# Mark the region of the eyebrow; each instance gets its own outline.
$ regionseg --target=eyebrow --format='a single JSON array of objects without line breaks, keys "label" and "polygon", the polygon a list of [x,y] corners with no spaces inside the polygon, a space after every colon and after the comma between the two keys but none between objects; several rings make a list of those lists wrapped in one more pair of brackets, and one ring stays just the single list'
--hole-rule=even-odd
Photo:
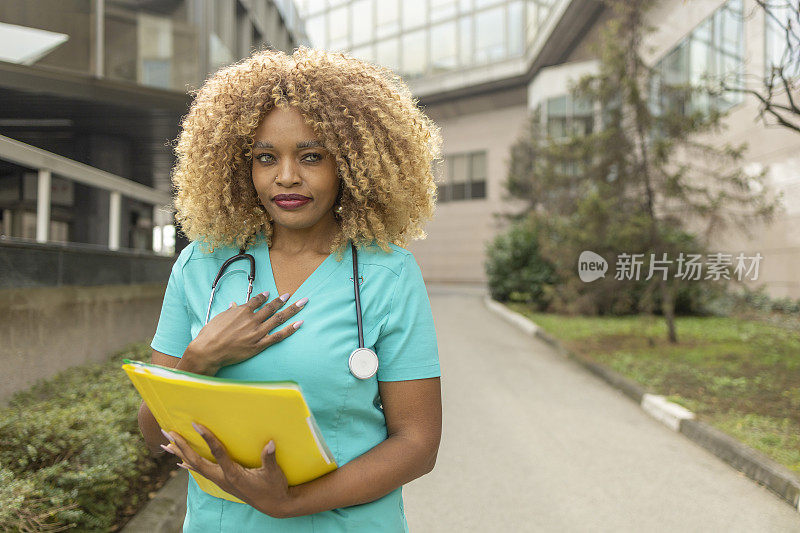
[{"label": "eyebrow", "polygon": [[[307,140],[296,143],[298,149],[314,147],[321,147],[322,145],[319,141],[313,140]],[[257,141],[253,144],[255,148],[259,148],[274,149],[274,145],[266,141]]]}]

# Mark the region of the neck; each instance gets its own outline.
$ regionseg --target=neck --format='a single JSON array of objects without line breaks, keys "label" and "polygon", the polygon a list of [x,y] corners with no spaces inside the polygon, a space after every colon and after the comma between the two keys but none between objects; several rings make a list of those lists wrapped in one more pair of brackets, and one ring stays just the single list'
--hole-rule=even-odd
[{"label": "neck", "polygon": [[272,242],[269,250],[292,255],[317,254],[330,255],[330,246],[336,236],[341,230],[332,213],[310,228],[291,228],[274,223],[272,225]]}]

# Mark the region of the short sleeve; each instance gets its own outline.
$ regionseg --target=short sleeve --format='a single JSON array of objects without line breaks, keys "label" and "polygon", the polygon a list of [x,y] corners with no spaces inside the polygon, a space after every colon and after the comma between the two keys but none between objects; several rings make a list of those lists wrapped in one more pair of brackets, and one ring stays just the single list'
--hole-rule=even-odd
[{"label": "short sleeve", "polygon": [[174,263],[169,278],[155,335],[150,345],[155,350],[176,357],[181,357],[191,341],[191,325],[187,308],[182,271],[184,263],[182,254]]},{"label": "short sleeve", "polygon": [[412,254],[407,254],[394,290],[390,310],[375,344],[375,349],[379,359],[377,377],[378,381],[397,381],[435,377],[441,376],[440,371],[437,342],[431,307],[420,268]]}]

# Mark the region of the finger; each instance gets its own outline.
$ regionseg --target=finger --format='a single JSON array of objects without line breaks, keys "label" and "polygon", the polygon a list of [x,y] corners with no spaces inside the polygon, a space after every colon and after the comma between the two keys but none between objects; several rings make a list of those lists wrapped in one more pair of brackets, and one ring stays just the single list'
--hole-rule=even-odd
[{"label": "finger", "polygon": [[302,319],[301,321],[297,321],[283,328],[275,333],[265,335],[257,344],[259,349],[263,349],[276,343],[290,336],[305,322]]},{"label": "finger", "polygon": [[221,467],[217,464],[206,459],[196,452],[182,436],[175,432],[169,432],[173,442],[172,447],[177,447],[178,451],[177,455],[188,465],[197,472],[216,483],[218,479],[224,479]]},{"label": "finger", "polygon": [[243,305],[247,307],[252,311],[254,311],[259,307],[266,302],[269,292],[265,291],[266,292],[259,293],[254,296],[247,302]]},{"label": "finger", "polygon": [[275,313],[286,303],[279,297],[273,300],[254,313],[254,317],[259,321],[262,322],[264,321]]},{"label": "finger", "polygon": [[267,314],[268,311],[267,306],[255,313],[255,318],[263,322],[267,320],[269,327],[268,332],[281,324],[301,310],[305,306],[308,301],[308,297],[304,297],[281,311]]},{"label": "finger", "polygon": [[275,453],[276,446],[273,440],[270,440],[264,448],[263,448],[261,456],[262,464],[262,469],[268,472],[272,471],[275,468],[277,468],[277,464],[275,458]]},{"label": "finger", "polygon": [[203,438],[208,445],[211,452],[217,462],[223,470],[232,472],[237,470],[240,465],[231,459],[224,445],[209,429],[201,424],[192,422],[194,428]]}]

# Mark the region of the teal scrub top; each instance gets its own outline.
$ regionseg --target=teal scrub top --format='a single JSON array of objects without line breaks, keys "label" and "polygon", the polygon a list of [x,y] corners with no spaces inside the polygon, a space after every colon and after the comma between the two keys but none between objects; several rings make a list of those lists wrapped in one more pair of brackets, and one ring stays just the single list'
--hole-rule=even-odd
[{"label": "teal scrub top", "polygon": [[[287,306],[306,296],[310,300],[298,313],[272,331],[277,331],[299,319],[306,322],[292,335],[244,361],[220,368],[216,376],[244,380],[293,380],[299,384],[327,444],[340,467],[387,439],[386,423],[379,395],[378,382],[440,377],[437,341],[430,304],[420,269],[411,252],[390,243],[391,254],[374,245],[357,249],[364,345],[373,349],[380,359],[377,374],[363,381],[350,374],[348,356],[359,345],[353,284],[352,251],[349,245],[340,263],[331,253],[288,299]],[[295,532],[407,532],[401,487],[372,502],[303,516],[281,519],[273,518],[248,505],[217,498],[202,491],[190,475],[183,532],[240,532],[244,531]],[[213,281],[223,262],[239,252],[231,247],[219,247],[212,253],[205,253],[196,240],[182,250],[171,269],[152,349],[179,358],[203,326]],[[248,261],[243,259],[230,264],[218,283],[210,318],[227,309],[232,301],[243,304],[247,291]],[[265,238],[262,233],[248,251],[255,257],[256,273],[252,295],[269,290],[268,301],[278,296]]]}]

